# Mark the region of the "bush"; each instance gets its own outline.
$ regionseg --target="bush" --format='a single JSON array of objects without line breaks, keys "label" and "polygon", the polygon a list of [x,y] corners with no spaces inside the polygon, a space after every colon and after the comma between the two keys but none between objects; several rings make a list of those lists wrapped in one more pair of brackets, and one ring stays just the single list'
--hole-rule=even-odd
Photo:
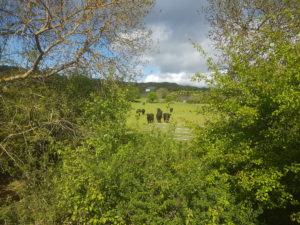
[{"label": "bush", "polygon": [[157,93],[158,98],[164,98],[162,99],[166,98],[166,97],[169,93],[168,89],[164,88],[160,88],[156,90],[156,95]]},{"label": "bush", "polygon": [[188,103],[196,104],[201,103],[201,97],[196,95],[192,95],[188,97],[186,101]]},{"label": "bush", "polygon": [[101,137],[92,141],[88,140],[85,145],[75,150],[68,150],[63,155],[63,171],[58,183],[59,203],[59,208],[66,213],[65,223],[75,222],[90,224],[104,224],[108,223],[125,224],[204,224],[225,222],[229,224],[254,224],[240,215],[251,215],[251,210],[245,206],[235,205],[235,201],[230,195],[230,186],[226,183],[228,178],[223,176],[217,171],[208,171],[191,149],[187,148],[186,144],[176,143],[163,134],[157,133],[153,136],[134,133],[127,137],[128,142],[123,144],[119,143],[112,152],[110,144],[112,140],[108,142]]},{"label": "bush", "polygon": [[150,92],[147,97],[147,101],[152,103],[157,100],[158,100],[158,97],[156,93],[154,92]]},{"label": "bush", "polygon": [[127,100],[130,101],[135,101],[135,100],[140,98],[141,97],[140,90],[139,88],[133,86],[129,86],[128,88],[127,95]]},{"label": "bush", "polygon": [[228,58],[228,67],[226,73],[219,71],[217,66],[209,58],[208,63],[210,69],[214,71],[213,76],[206,80],[211,86],[211,105],[216,107],[221,114],[226,116],[227,120],[217,122],[204,129],[200,129],[196,144],[200,155],[203,159],[205,164],[213,170],[217,170],[224,176],[228,177],[234,196],[242,203],[250,203],[260,224],[291,224],[299,219],[300,193],[299,187],[300,183],[299,171],[300,165],[300,150],[295,146],[300,146],[299,120],[300,116],[299,86],[300,82],[299,75],[299,40],[295,40],[295,28],[293,12],[294,8],[283,0],[282,11],[266,16],[273,19],[275,25],[279,19],[286,22],[284,26],[292,33],[282,31],[267,24],[261,29],[257,30],[258,34],[251,42],[244,43],[242,37],[234,36],[238,33],[228,33],[229,37],[223,39],[230,40],[235,46],[223,49]]},{"label": "bush", "polygon": [[[6,199],[0,210],[0,223],[17,224],[63,224],[67,223],[84,224],[245,224],[254,224],[255,220],[250,206],[245,203],[238,202],[235,196],[231,194],[230,177],[213,168],[208,162],[200,158],[198,149],[185,143],[177,142],[172,139],[173,135],[172,131],[168,134],[155,131],[149,134],[142,134],[137,131],[127,131],[125,118],[129,106],[126,100],[126,93],[119,87],[108,81],[106,85],[101,86],[101,91],[93,91],[81,99],[80,107],[76,109],[76,117],[71,117],[75,111],[65,113],[77,124],[72,131],[77,133],[71,135],[63,130],[58,130],[50,136],[43,135],[50,131],[41,129],[38,133],[33,134],[29,143],[39,143],[42,137],[49,142],[44,143],[44,154],[37,154],[22,142],[12,142],[22,149],[29,150],[24,161],[24,167],[20,167],[18,176],[11,175],[14,180],[9,186],[11,191],[16,191],[19,199]],[[50,115],[55,112],[56,107],[48,108]],[[73,92],[81,85],[71,85]],[[63,101],[60,97],[60,103],[66,104],[71,102]],[[41,145],[36,145],[35,150],[39,150]],[[61,95],[66,89],[58,91]],[[49,155],[56,156],[52,159]],[[40,108],[45,105],[41,103]]]},{"label": "bush", "polygon": [[174,99],[174,95],[170,94],[168,94],[165,99],[166,102],[172,102]]}]

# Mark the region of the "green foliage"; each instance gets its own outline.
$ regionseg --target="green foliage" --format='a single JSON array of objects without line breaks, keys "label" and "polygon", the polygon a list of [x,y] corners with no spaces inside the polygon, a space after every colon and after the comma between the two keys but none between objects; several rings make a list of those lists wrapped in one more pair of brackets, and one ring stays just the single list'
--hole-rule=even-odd
[{"label": "green foliage", "polygon": [[141,96],[139,88],[138,88],[134,86],[129,86],[128,88],[127,97],[128,101],[135,101],[135,100],[140,98]]},{"label": "green foliage", "polygon": [[181,91],[173,92],[172,95],[174,96],[174,100],[178,102],[184,102],[196,104],[199,103],[208,103],[210,98],[210,93],[209,89],[206,88],[206,89],[190,91],[186,91],[182,90]]},{"label": "green foliage", "polygon": [[[259,36],[252,40],[251,45],[244,46],[241,37],[228,36],[237,43],[235,48],[227,48],[224,53],[229,57],[227,73],[219,71],[216,65],[209,58],[208,65],[215,72],[206,81],[211,84],[212,103],[224,116],[224,120],[211,125],[204,129],[199,130],[198,140],[194,143],[198,146],[199,154],[211,169],[216,169],[229,178],[232,190],[236,190],[234,194],[240,202],[251,204],[257,215],[261,214],[259,218],[261,224],[289,224],[292,220],[297,222],[297,213],[299,209],[300,193],[298,188],[300,184],[299,171],[295,169],[295,165],[299,165],[300,155],[299,147],[300,143],[299,121],[300,115],[299,87],[300,81],[299,71],[300,67],[299,60],[299,41],[296,37],[290,38],[291,33],[286,33],[275,29],[271,26],[265,26],[260,32]],[[291,30],[295,28],[294,20],[284,13],[271,16],[284,18],[286,25],[290,26]],[[256,43],[261,46],[258,50]],[[290,12],[287,7],[285,12]]]},{"label": "green foliage", "polygon": [[174,99],[174,95],[170,94],[168,94],[167,96],[166,94],[165,101],[168,102],[172,102]]},{"label": "green foliage", "polygon": [[[5,187],[17,195],[15,200],[11,194],[7,194],[6,199],[1,198],[0,221],[5,224],[65,224],[69,223],[80,224],[222,224],[254,224],[251,216],[245,219],[245,215],[252,215],[253,211],[246,203],[236,204],[235,197],[230,195],[230,188],[227,177],[203,164],[194,148],[190,148],[186,143],[176,142],[167,134],[162,134],[155,130],[149,134],[140,134],[137,130],[126,130],[125,119],[129,107],[126,94],[114,81],[107,81],[98,88],[93,85],[93,81],[83,77],[64,78],[57,77],[50,86],[28,84],[30,90],[42,87],[43,92],[38,92],[39,96],[49,96],[39,103],[41,97],[27,101],[29,93],[24,94],[24,99],[14,93],[8,97],[9,92],[5,93],[5,103],[4,112],[11,109],[7,103],[14,103],[20,98],[19,107],[38,105],[34,121],[43,125],[43,119],[67,120],[72,122],[73,126],[69,133],[65,123],[61,125],[65,128],[55,129],[55,124],[49,127],[54,130],[49,130],[42,126],[37,128],[37,133],[26,133],[26,139],[9,139],[4,147],[24,162],[21,167],[15,166],[13,158],[4,168],[12,182]],[[26,115],[22,110],[19,114],[20,119],[12,121],[19,125],[28,123],[32,120],[22,118]],[[48,140],[42,145],[35,145],[31,147],[30,143],[40,143],[41,140]],[[19,152],[14,152],[11,146],[18,147]],[[64,84],[60,90],[58,83]],[[72,97],[76,93],[77,102]],[[2,133],[10,130],[2,128]],[[7,89],[12,92],[12,85]],[[42,149],[42,154],[36,154]]]},{"label": "green foliage", "polygon": [[[54,76],[45,81],[27,80],[24,82],[15,82],[0,86],[1,94],[1,100],[0,107],[1,111],[0,144],[1,149],[0,162],[0,178],[1,191],[6,190],[0,196],[0,202],[2,206],[0,210],[0,223],[25,224],[31,223],[33,218],[43,221],[42,213],[49,205],[52,209],[48,208],[49,212],[49,217],[53,216],[54,208],[53,196],[54,194],[44,190],[51,190],[53,184],[50,182],[60,162],[58,152],[63,150],[65,145],[71,145],[75,146],[79,143],[82,131],[79,127],[79,123],[84,111],[85,103],[90,97],[91,93],[96,92],[98,83],[84,76],[75,75],[67,77]],[[47,204],[43,202],[47,198]]]},{"label": "green foliage", "polygon": [[160,98],[164,98],[162,99],[166,98],[166,97],[169,93],[168,89],[164,88],[160,88],[155,91],[159,99]]},{"label": "green foliage", "polygon": [[201,103],[201,97],[200,96],[192,95],[188,97],[186,102],[189,103],[193,103],[193,104],[197,103]]},{"label": "green foliage", "polygon": [[142,94],[144,94],[146,89],[150,87],[155,87],[155,89],[154,91],[161,88],[166,89],[170,92],[181,91],[185,90],[186,91],[190,91],[205,90],[208,88],[201,88],[192,86],[188,86],[180,85],[175,83],[161,82],[149,82],[145,83],[135,83],[134,85],[139,88]]},{"label": "green foliage", "polygon": [[[295,37],[289,40],[282,31],[265,25],[260,34],[246,47],[239,43],[239,38],[235,35],[231,41],[238,42],[236,49],[228,48],[226,52],[229,58],[227,72],[220,72],[212,61],[208,60],[209,68],[214,71],[209,82],[212,88],[200,97],[211,100],[211,106],[179,103],[172,103],[174,122],[179,116],[181,121],[200,113],[199,127],[194,131],[195,138],[192,143],[175,141],[172,129],[167,133],[161,133],[151,126],[151,132],[143,133],[126,127],[126,119],[129,109],[128,94],[122,84],[112,80],[96,81],[83,76],[55,76],[45,81],[29,80],[1,85],[0,118],[0,205],[0,223],[7,224],[211,224],[249,225],[260,224],[288,224],[299,222],[300,180],[299,123],[300,113],[299,41]],[[169,104],[156,103],[143,105],[148,113],[157,108],[168,110]],[[204,125],[203,115],[217,111],[218,116]],[[289,22],[291,17],[288,9],[277,15]],[[294,16],[288,26],[296,26]],[[188,97],[194,94],[190,92],[180,95]],[[255,45],[259,43],[262,48],[258,50]]]},{"label": "green foliage", "polygon": [[[74,221],[84,224],[217,224],[221,223],[232,224],[254,224],[249,220],[245,220],[241,215],[252,213],[250,209],[242,206],[233,204],[234,200],[230,195],[229,185],[226,184],[227,178],[222,176],[216,171],[209,174],[204,165],[194,155],[193,151],[184,144],[173,142],[167,136],[157,133],[152,133],[156,136],[142,135],[135,133],[127,137],[128,142],[119,144],[112,152],[110,144],[112,140],[107,141],[99,135],[97,142],[88,140],[84,145],[74,150],[69,149],[63,153],[63,172],[57,183],[59,196],[58,207],[68,215],[65,219],[65,223]],[[110,136],[115,132],[111,129]]]},{"label": "green foliage", "polygon": [[147,101],[152,103],[158,99],[158,97],[156,93],[154,92],[150,92],[147,97]]}]

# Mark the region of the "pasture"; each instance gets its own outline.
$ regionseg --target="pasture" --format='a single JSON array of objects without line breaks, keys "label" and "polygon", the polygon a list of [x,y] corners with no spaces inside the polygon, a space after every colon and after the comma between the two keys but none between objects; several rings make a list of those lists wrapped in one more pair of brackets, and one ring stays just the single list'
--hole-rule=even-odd
[{"label": "pasture", "polygon": [[[171,113],[170,124],[180,125],[187,126],[191,126],[195,125],[204,126],[207,121],[216,119],[218,117],[214,113],[208,112],[203,112],[203,108],[208,106],[205,104],[192,104],[180,102],[165,103],[165,102],[152,103],[148,103],[145,99],[140,99],[139,102],[135,102],[131,103],[132,107],[128,114],[127,121],[127,125],[131,128],[135,128],[143,130],[148,130],[149,125],[148,125],[146,113],[152,113],[156,116],[157,108],[159,108],[165,113],[170,113],[170,108],[173,108],[173,112]],[[145,109],[145,115],[135,113],[137,109]],[[155,117],[154,124],[158,123],[157,122]]]}]

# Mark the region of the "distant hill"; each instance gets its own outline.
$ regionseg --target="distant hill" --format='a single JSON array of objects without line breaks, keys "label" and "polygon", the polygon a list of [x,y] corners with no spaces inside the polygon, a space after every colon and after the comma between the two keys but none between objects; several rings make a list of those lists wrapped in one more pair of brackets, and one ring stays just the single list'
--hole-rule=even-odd
[{"label": "distant hill", "polygon": [[[169,92],[180,91],[197,91],[202,90],[204,91],[209,89],[204,87],[201,88],[193,86],[184,85],[180,85],[175,83],[165,82],[155,83],[157,82],[140,83],[134,82],[130,83],[130,84],[138,88],[139,88],[141,94],[144,94],[146,91],[146,89],[150,89],[151,91],[155,91],[160,88],[164,88],[168,89]],[[1,65],[0,66],[0,78],[9,76],[21,71],[21,72],[26,70],[25,69],[11,66]],[[95,82],[95,84],[102,80],[103,79],[93,79]],[[65,76],[57,76],[59,79],[59,77],[63,78]]]},{"label": "distant hill", "polygon": [[141,93],[145,93],[147,88],[152,90],[150,91],[154,91],[160,88],[165,88],[169,90],[170,92],[177,91],[189,91],[204,90],[208,90],[208,88],[201,88],[192,86],[184,85],[180,85],[175,83],[163,82],[159,83],[153,82],[150,82],[146,83],[134,83],[134,87],[135,86],[139,88]]}]

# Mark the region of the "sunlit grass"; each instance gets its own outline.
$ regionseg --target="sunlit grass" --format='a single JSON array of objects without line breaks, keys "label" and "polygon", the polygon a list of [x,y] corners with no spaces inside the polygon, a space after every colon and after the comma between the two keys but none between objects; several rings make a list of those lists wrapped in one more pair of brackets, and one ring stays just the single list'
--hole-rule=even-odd
[{"label": "sunlit grass", "polygon": [[[155,115],[158,107],[164,112],[170,113],[170,108],[173,108],[171,115],[170,123],[176,124],[187,125],[185,126],[193,125],[204,126],[207,121],[216,119],[217,116],[215,114],[207,112],[208,113],[201,113],[201,107],[208,106],[204,104],[192,104],[180,102],[164,103],[166,102],[150,103],[146,102],[146,99],[140,99],[139,102],[133,102],[131,111],[128,114],[127,125],[131,128],[136,128],[144,130],[149,129],[146,113],[152,113]],[[138,116],[136,112],[137,109],[146,109],[145,115]],[[155,117],[154,123],[157,122]]]}]

